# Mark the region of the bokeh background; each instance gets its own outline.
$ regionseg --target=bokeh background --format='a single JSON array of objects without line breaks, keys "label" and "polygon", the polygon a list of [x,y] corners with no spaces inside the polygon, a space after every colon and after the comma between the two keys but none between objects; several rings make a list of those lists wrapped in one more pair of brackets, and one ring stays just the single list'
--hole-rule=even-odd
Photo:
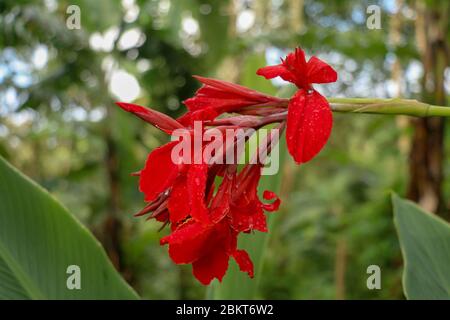
[{"label": "bokeh background", "polygon": [[[439,105],[446,105],[450,89],[449,48],[449,3],[445,1],[406,1],[233,0],[217,1],[195,0],[176,1],[172,0],[71,0],[0,0],[0,155],[47,189],[96,235],[116,267],[130,284],[146,299],[199,299],[207,297],[297,299],[404,299],[401,284],[402,259],[392,220],[389,192],[393,190],[418,202],[425,208],[448,218],[449,168],[444,119],[419,120],[402,117],[336,114],[332,137],[323,152],[310,163],[297,167],[286,157],[277,177],[265,179],[264,185],[280,192],[283,203],[280,212],[271,215],[270,235],[249,235],[242,245],[249,248],[257,263],[257,278],[250,282],[231,270],[223,285],[205,288],[194,280],[189,266],[175,266],[158,240],[165,233],[156,222],[145,222],[131,216],[143,206],[143,198],[137,189],[137,178],[128,175],[142,167],[148,152],[168,139],[164,134],[117,108],[113,101],[124,101],[149,106],[172,116],[179,116],[185,109],[181,101],[193,95],[199,84],[190,76],[197,74],[236,82],[268,93],[288,96],[293,89],[279,81],[268,81],[255,75],[256,68],[276,62],[297,45],[330,63],[339,73],[339,82],[317,88],[328,97],[413,98]],[[382,273],[382,290],[368,290],[366,268],[373,264],[380,266]],[[68,5],[78,5],[81,15],[81,30],[71,30],[66,25]],[[369,29],[366,23],[370,4],[380,8],[380,29]]]}]

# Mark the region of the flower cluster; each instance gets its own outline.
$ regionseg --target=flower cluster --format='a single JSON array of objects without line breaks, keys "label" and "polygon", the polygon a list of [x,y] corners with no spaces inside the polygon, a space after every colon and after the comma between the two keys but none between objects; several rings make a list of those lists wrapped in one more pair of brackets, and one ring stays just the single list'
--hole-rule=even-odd
[{"label": "flower cluster", "polygon": [[[270,153],[275,137],[270,135],[259,145],[255,161],[239,167],[237,163],[220,162],[231,153],[237,153],[237,140],[204,156],[199,154],[213,142],[209,141],[198,150],[193,146],[194,152],[187,154],[185,150],[179,152],[181,141],[172,141],[152,151],[149,155],[143,169],[138,174],[140,191],[144,193],[147,204],[136,216],[144,215],[170,225],[170,234],[159,241],[163,245],[168,245],[170,258],[177,264],[192,264],[193,273],[200,282],[207,285],[215,278],[221,281],[227,270],[230,257],[234,259],[242,271],[253,277],[253,264],[247,252],[236,247],[239,233],[250,233],[254,231],[267,232],[265,211],[272,212],[278,209],[280,201],[275,193],[266,190],[263,194],[264,203],[258,196],[258,186],[265,161],[258,151],[264,150]],[[281,133],[285,127],[288,150],[298,164],[307,162],[320,151],[328,139],[332,125],[332,115],[327,100],[312,88],[312,83],[324,83],[336,81],[338,74],[328,65],[314,56],[307,62],[302,49],[297,49],[277,65],[260,68],[256,73],[270,79],[278,76],[296,85],[299,89],[291,99],[283,99],[267,95],[236,84],[210,78],[196,77],[203,85],[193,97],[183,102],[189,110],[177,120],[151,109],[127,103],[116,103],[123,109],[134,114],[168,134],[184,129],[187,135],[195,135],[195,122],[200,122],[203,135],[213,128],[222,132],[229,130],[257,130],[269,124],[275,125],[274,131]]]}]

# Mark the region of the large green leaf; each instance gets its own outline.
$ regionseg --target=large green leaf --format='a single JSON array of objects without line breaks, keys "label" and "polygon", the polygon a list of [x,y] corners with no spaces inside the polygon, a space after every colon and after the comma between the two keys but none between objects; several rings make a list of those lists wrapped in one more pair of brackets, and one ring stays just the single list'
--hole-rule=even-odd
[{"label": "large green leaf", "polygon": [[[138,297],[115,270],[100,245],[85,227],[78,222],[67,210],[44,190],[16,170],[0,157],[0,299],[134,299]],[[67,286],[67,279],[72,273],[67,274],[67,268],[71,265],[79,266],[80,270],[81,288],[69,290]]]},{"label": "large green leaf", "polygon": [[399,237],[405,265],[403,277],[403,283],[405,295],[409,299],[450,299],[450,225],[435,215],[426,212],[410,201],[404,200],[393,194],[392,200],[394,209],[394,219]]}]

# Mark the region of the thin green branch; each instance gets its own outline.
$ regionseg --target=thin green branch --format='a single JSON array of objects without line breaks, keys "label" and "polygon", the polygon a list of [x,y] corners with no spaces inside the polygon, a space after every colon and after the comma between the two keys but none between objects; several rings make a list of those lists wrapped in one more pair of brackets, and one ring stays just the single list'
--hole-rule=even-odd
[{"label": "thin green branch", "polygon": [[398,115],[406,115],[420,117],[438,116],[445,117],[450,117],[450,107],[437,106],[428,104],[411,99],[400,99],[396,98],[394,99],[350,98],[328,98],[331,108],[334,112],[357,113],[383,114]]}]

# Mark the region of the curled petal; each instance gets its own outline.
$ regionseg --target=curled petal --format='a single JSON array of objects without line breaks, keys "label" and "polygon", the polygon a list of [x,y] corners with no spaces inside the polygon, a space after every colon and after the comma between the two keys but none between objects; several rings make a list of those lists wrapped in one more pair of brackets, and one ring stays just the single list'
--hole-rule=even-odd
[{"label": "curled petal", "polygon": [[307,75],[309,83],[329,83],[337,81],[337,74],[335,70],[329,65],[313,55],[307,64]]},{"label": "curled petal", "polygon": [[140,191],[145,194],[145,201],[150,202],[156,199],[162,191],[163,192],[172,185],[178,174],[178,166],[174,164],[171,157],[172,149],[179,142],[175,141],[166,144],[153,150],[148,157],[145,166],[140,175],[139,184]]},{"label": "curled petal", "polygon": [[277,195],[273,192],[271,191],[265,190],[263,194],[263,198],[266,200],[271,200],[275,199],[273,203],[269,204],[263,204],[263,209],[270,212],[277,211],[280,205],[281,201]]},{"label": "curled petal", "polygon": [[291,99],[288,107],[288,111],[286,135],[288,150],[298,164],[307,162],[320,152],[328,140],[332,127],[332,113],[326,99],[317,92],[308,93],[301,89]]},{"label": "curled petal", "polygon": [[248,273],[249,277],[252,278],[254,277],[254,267],[252,262],[248,254],[245,250],[236,250],[233,255],[233,257],[237,263],[241,271],[244,272]]}]

